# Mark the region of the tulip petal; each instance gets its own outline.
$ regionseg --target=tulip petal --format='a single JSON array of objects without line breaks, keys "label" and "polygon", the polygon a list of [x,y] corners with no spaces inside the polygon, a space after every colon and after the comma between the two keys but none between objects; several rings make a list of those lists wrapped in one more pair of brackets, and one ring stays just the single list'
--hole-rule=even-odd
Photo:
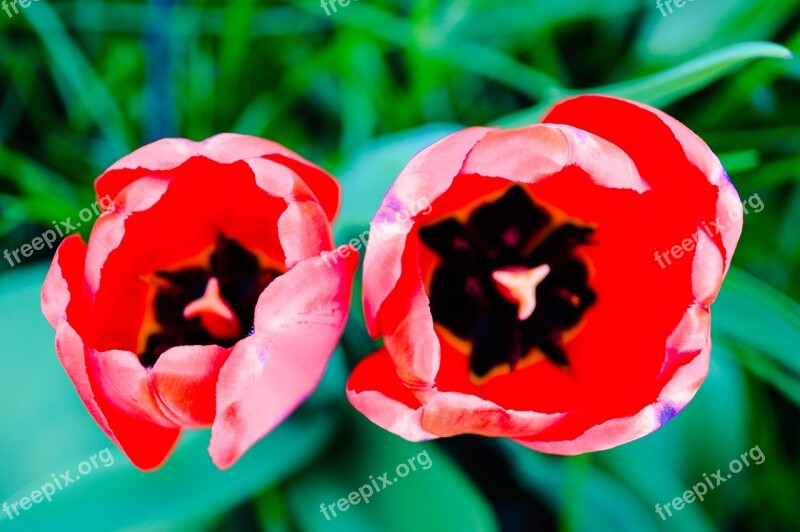
[{"label": "tulip petal", "polygon": [[238,343],[220,372],[217,393],[217,414],[212,427],[212,437],[209,452],[215,464],[222,469],[227,469],[258,440],[282,422],[314,390],[343,331],[349,310],[352,279],[358,260],[357,252],[353,249],[351,255],[329,267],[320,256],[304,260],[271,283],[260,297],[256,310],[254,334]]},{"label": "tulip petal", "polygon": [[114,200],[114,210],[99,217],[94,226],[89,241],[86,262],[86,278],[92,291],[97,293],[101,282],[101,272],[110,254],[114,252],[121,244],[125,233],[125,224],[128,219],[137,213],[146,212],[162,199],[168,188],[169,184],[168,180],[153,177],[139,179],[135,184],[124,189]]},{"label": "tulip petal", "polygon": [[434,329],[428,297],[425,293],[418,265],[414,259],[418,245],[416,233],[410,235],[403,259],[403,268],[404,274],[398,281],[397,285],[385,302],[385,309],[382,313],[383,326],[387,327],[385,342],[396,366],[397,373],[405,385],[419,390],[424,393],[425,389],[432,387],[440,367],[440,344]]},{"label": "tulip petal", "polygon": [[662,386],[656,401],[630,416],[609,418],[608,413],[601,410],[586,410],[569,413],[549,430],[532,437],[519,438],[518,442],[542,452],[571,455],[611,448],[641,437],[659,428],[686,406],[696,393],[707,375],[711,345],[709,336],[710,326],[710,313],[703,305],[693,305],[686,313],[680,323],[669,337],[666,346],[667,358],[657,379],[658,386]]},{"label": "tulip petal", "polygon": [[[673,118],[658,110],[643,104],[613,97],[594,95],[585,95],[565,100],[553,107],[544,118],[543,122],[567,124],[600,136],[618,146],[630,155],[643,178],[662,195],[679,204],[697,206],[697,217],[708,224],[718,217],[727,230],[711,239],[721,248],[727,270],[734,247],[741,233],[741,212],[738,198],[717,158],[699,137]],[[687,190],[692,190],[692,201],[688,202],[685,196]],[[647,131],[648,141],[642,142],[641,131]],[[717,199],[723,191],[725,198],[720,206]]]},{"label": "tulip petal", "polygon": [[[121,191],[115,200],[115,211],[100,217],[90,237],[86,273],[91,288],[96,290],[95,308],[97,337],[93,339],[93,347],[102,350],[115,348],[138,351],[139,324],[146,309],[149,286],[145,279],[155,271],[172,268],[188,258],[201,255],[216,243],[220,234],[236,237],[236,242],[247,249],[259,252],[270,267],[282,270],[285,259],[277,228],[280,215],[287,207],[285,199],[272,196],[254,182],[252,169],[246,165],[224,166],[206,161],[199,168],[189,165],[181,168],[179,178],[169,181],[156,177],[141,178]],[[225,187],[220,185],[218,174],[226,173]],[[170,219],[170,227],[165,230],[163,224],[164,219]],[[119,300],[126,300],[126,305],[120,307]]]},{"label": "tulip petal", "polygon": [[492,402],[470,394],[454,392],[440,392],[432,395],[423,407],[422,425],[424,429],[441,437],[446,437],[461,434],[475,434],[496,437],[511,437],[536,434],[558,422],[564,415],[559,413],[547,414],[531,411],[517,411],[504,408]]},{"label": "tulip petal", "polygon": [[50,324],[55,330],[61,322],[67,320],[68,313],[73,327],[80,332],[86,333],[86,299],[83,294],[83,272],[87,247],[79,235],[71,235],[66,238],[59,247],[43,284],[41,301],[43,313]]},{"label": "tulip petal", "polygon": [[206,427],[212,425],[216,411],[216,386],[219,373],[230,353],[231,349],[213,345],[204,346],[176,346],[162,353],[150,373],[151,384],[155,398],[161,411],[176,424],[188,428]]},{"label": "tulip petal", "polygon": [[366,323],[371,335],[376,336],[384,330],[378,323],[378,314],[383,303],[394,288],[401,274],[401,259],[406,238],[413,224],[410,220],[400,220],[397,214],[403,212],[416,215],[420,209],[419,200],[426,199],[431,203],[448,188],[461,168],[468,153],[492,128],[476,128],[467,129],[450,135],[417,154],[401,173],[389,191],[371,225],[370,242],[365,255],[364,266],[364,306]]},{"label": "tulip petal", "polygon": [[[719,187],[719,196],[715,211],[720,216],[720,224],[726,228],[721,235],[723,247],[723,257],[725,261],[724,272],[726,274],[730,266],[730,259],[741,235],[743,223],[743,207],[738,194],[719,160],[704,141],[687,127],[672,117],[657,109],[650,109],[669,127],[681,145],[688,160],[702,172],[710,183]],[[715,298],[721,283],[711,298],[711,302]]]},{"label": "tulip petal", "polygon": [[318,256],[322,251],[330,251],[333,246],[333,241],[330,226],[320,205],[316,202],[304,201],[289,204],[278,221],[278,231],[286,258],[285,263],[287,268],[292,268],[300,261]]},{"label": "tulip petal", "polygon": [[87,349],[87,369],[92,377],[95,390],[101,394],[111,404],[129,417],[147,420],[165,427],[175,427],[175,423],[162,412],[153,392],[153,387],[150,380],[149,370],[142,365],[137,355],[129,351],[117,350],[112,350],[100,352],[92,349]]},{"label": "tulip petal", "polygon": [[113,198],[129,184],[149,174],[173,170],[195,157],[201,157],[224,164],[231,164],[242,160],[260,157],[265,157],[290,168],[302,178],[323,206],[327,215],[332,220],[338,208],[339,196],[339,188],[337,182],[323,170],[281,145],[265,139],[244,135],[226,133],[214,136],[202,142],[194,142],[184,139],[162,139],[142,147],[116,162],[96,180],[95,186],[98,199],[107,195]]},{"label": "tulip petal", "polygon": [[468,156],[460,173],[464,175],[475,174],[488,177],[498,177],[522,183],[531,183],[558,173],[568,166],[574,165],[583,169],[597,185],[609,188],[622,188],[643,192],[651,188],[640,176],[632,160],[622,149],[602,138],[573,127],[554,124],[537,124],[532,126],[517,129],[492,131],[477,143]]},{"label": "tulip petal", "polygon": [[73,235],[64,240],[59,248],[43,285],[42,298],[43,312],[56,331],[56,351],[60,361],[87,410],[103,431],[115,442],[137,467],[145,470],[157,467],[165,460],[177,441],[180,430],[173,427],[166,428],[136,416],[130,416],[119,410],[106,399],[102,393],[97,393],[96,381],[90,377],[87,367],[87,357],[89,352],[75,327],[88,331],[88,298],[84,295],[83,264],[87,248],[78,235]]},{"label": "tulip petal", "polygon": [[271,160],[263,158],[254,158],[245,161],[253,173],[257,185],[272,196],[282,199],[286,202],[315,200],[313,193],[299,175],[288,167]]},{"label": "tulip petal", "polygon": [[422,429],[422,406],[411,391],[402,384],[396,373],[390,355],[386,349],[382,349],[368,356],[358,364],[349,377],[346,389],[348,400],[357,410],[375,424],[410,441],[423,441],[439,437]]},{"label": "tulip petal", "polygon": [[81,338],[67,322],[61,321],[56,332],[56,350],[60,361],[74,385],[87,410],[101,428],[119,447],[135,466],[143,470],[150,470],[159,467],[167,458],[177,442],[180,432],[179,428],[162,426],[139,416],[132,416],[112,404],[99,389],[96,379],[90,377],[87,367],[87,351]]},{"label": "tulip petal", "polygon": [[420,401],[410,389],[403,385],[395,372],[389,352],[385,347],[360,362],[349,379],[347,387],[347,396],[353,406],[374,423],[408,440],[418,441],[467,433],[489,436],[502,436],[509,437],[534,434],[558,422],[564,415],[507,410],[491,402],[470,394],[454,392],[429,391],[427,399]]}]

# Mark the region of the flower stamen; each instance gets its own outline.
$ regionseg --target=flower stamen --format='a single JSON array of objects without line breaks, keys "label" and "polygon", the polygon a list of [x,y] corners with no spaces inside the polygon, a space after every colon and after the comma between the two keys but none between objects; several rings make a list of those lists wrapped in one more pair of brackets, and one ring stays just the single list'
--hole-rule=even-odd
[{"label": "flower stamen", "polygon": [[238,337],[241,333],[241,327],[235,313],[221,295],[219,282],[216,277],[210,277],[203,296],[187,305],[182,313],[187,320],[198,316],[203,326],[212,336],[223,339],[230,339]]},{"label": "flower stamen", "polygon": [[528,319],[533,313],[536,307],[536,288],[550,272],[550,267],[546,264],[542,264],[533,268],[528,268],[516,266],[501,268],[492,272],[492,278],[498,291],[505,299],[514,304],[518,305],[518,312],[517,316],[520,321]]}]

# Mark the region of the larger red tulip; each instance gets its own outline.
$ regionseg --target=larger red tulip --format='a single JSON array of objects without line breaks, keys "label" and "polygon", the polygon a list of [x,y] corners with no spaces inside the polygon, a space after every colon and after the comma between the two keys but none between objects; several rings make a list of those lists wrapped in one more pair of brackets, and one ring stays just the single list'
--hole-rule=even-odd
[{"label": "larger red tulip", "polygon": [[320,256],[332,248],[330,222],[338,208],[338,185],[330,175],[275,142],[227,133],[199,143],[181,139],[162,140],[140,149],[115,163],[96,182],[97,196],[113,198],[113,207],[99,217],[86,246],[78,235],[66,239],[59,248],[43,286],[42,305],[45,316],[56,331],[57,354],[93,419],[136,465],[145,470],[160,466],[173,448],[182,428],[212,427],[210,455],[219,468],[228,468],[255,442],[285,419],[315,388],[343,330],[348,311],[356,254],[329,267]]},{"label": "larger red tulip", "polygon": [[[642,436],[662,426],[690,401],[706,376],[709,360],[710,305],[716,297],[741,232],[742,204],[718,160],[696,134],[662,112],[633,102],[594,95],[565,100],[549,112],[542,124],[517,129],[471,128],[452,135],[421,151],[400,174],[375,217],[364,266],[364,306],[371,333],[385,337],[385,347],[356,366],[347,386],[351,403],[373,422],[412,441],[466,433],[509,437],[542,452],[573,454],[609,448]],[[431,201],[430,213],[419,212],[419,198]]]}]

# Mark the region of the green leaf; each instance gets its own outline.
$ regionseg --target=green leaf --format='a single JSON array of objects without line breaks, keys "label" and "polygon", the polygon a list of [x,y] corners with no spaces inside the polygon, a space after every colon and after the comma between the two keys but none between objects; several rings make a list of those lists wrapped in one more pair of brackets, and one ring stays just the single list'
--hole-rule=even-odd
[{"label": "green leaf", "polygon": [[743,150],[734,152],[722,153],[718,155],[719,159],[726,171],[729,175],[748,171],[758,167],[761,163],[760,154],[757,150]]},{"label": "green leaf", "polygon": [[[403,49],[409,53],[424,51],[427,56],[453,69],[463,70],[477,76],[481,76],[515,89],[534,98],[546,97],[560,90],[561,86],[559,81],[545,73],[519,62],[515,58],[495,47],[487,46],[481,43],[456,38],[456,32],[447,32],[446,28],[432,27],[423,35],[415,34],[412,24],[389,11],[380,8],[373,4],[362,4],[336,22],[356,28],[375,38]],[[323,13],[319,6],[309,3],[301,3],[300,7],[312,15],[322,17]]]},{"label": "green leaf", "polygon": [[563,508],[568,513],[563,517],[570,526],[577,516],[582,516],[585,526],[578,530],[610,530],[644,532],[657,530],[653,518],[632,492],[616,480],[596,468],[580,463],[583,459],[577,460],[573,457],[552,456],[539,453],[509,440],[505,440],[501,443],[506,449],[522,484],[538,494],[555,508]]},{"label": "green leaf", "polygon": [[255,501],[259,522],[264,526],[264,530],[272,532],[290,532],[292,528],[288,509],[283,491],[279,486],[273,486],[259,496]]},{"label": "green leaf", "polygon": [[[298,527],[307,532],[329,532],[335,530],[351,532],[380,530],[389,532],[413,530],[422,531],[460,530],[467,531],[491,531],[499,529],[489,505],[468,479],[433,443],[410,443],[374,425],[354,413],[346,431],[347,436],[325,459],[286,486],[287,501]],[[368,498],[353,495],[354,505],[344,500],[361,489]],[[379,477],[385,474],[391,485],[386,486]],[[324,503],[329,519],[321,511]],[[345,512],[336,507],[340,501]]]},{"label": "green leaf", "polygon": [[790,51],[781,45],[767,42],[749,42],[732,45],[710,53],[667,70],[656,74],[620,83],[597,88],[593,92],[627,98],[655,106],[662,107],[700,90],[747,62],[759,58],[772,58],[789,59],[793,56]]},{"label": "green leaf", "polygon": [[797,347],[800,343],[800,305],[759,280],[740,270],[732,268],[721,292],[713,308],[715,341],[729,357],[755,376],[773,386],[790,400],[800,406],[800,358],[797,354]]},{"label": "green leaf", "polygon": [[222,472],[213,465],[207,451],[210,431],[186,431],[179,446],[165,466],[155,472],[144,473],[134,468],[91,419],[58,361],[53,345],[54,333],[41,314],[39,301],[44,268],[22,268],[0,278],[0,337],[3,341],[0,374],[26,385],[0,387],[0,403],[14,406],[14,415],[6,418],[0,426],[0,455],[14,458],[0,461],[0,500],[12,502],[30,494],[51,479],[51,475],[76,470],[78,464],[108,447],[115,460],[109,467],[101,467],[53,496],[52,502],[37,504],[9,523],[5,513],[0,513],[1,526],[28,530],[49,528],[56,522],[63,529],[94,530],[160,528],[188,525],[236,506],[270,485],[279,482],[316,457],[334,434],[338,418],[330,407],[332,401],[340,400],[346,374],[341,355],[336,355],[318,391],[290,418],[257,444],[232,469]]},{"label": "green leaf", "polygon": [[511,114],[496,121],[498,125],[505,127],[516,127],[534,123],[539,120],[545,110],[556,102],[559,98],[587,94],[603,94],[625,98],[658,107],[663,107],[693,93],[698,91],[726,75],[741,65],[758,58],[772,58],[789,59],[793,54],[786,48],[777,44],[766,42],[748,42],[729,46],[655,74],[615,84],[583,89],[579,91],[566,91],[558,98],[550,98],[529,109]]},{"label": "green leaf", "polygon": [[[5,175],[16,184],[24,195],[20,202],[24,208],[20,214],[30,220],[38,222],[46,226],[50,225],[51,220],[63,220],[68,216],[74,216],[81,207],[80,203],[76,198],[75,190],[69,182],[48,168],[23,154],[0,145],[0,166],[4,170],[0,178],[1,182]],[[10,210],[3,209],[0,218],[13,219],[15,213]],[[53,197],[59,197],[59,202],[53,201]]]},{"label": "green leaf", "polygon": [[800,376],[800,358],[798,348],[800,344],[800,305],[768,285],[743,271],[736,268],[731,268],[724,283],[717,300],[712,306],[713,328],[717,334],[722,334],[759,350],[784,369],[793,372],[795,376]]},{"label": "green leaf", "polygon": [[785,368],[759,353],[746,349],[738,348],[735,343],[725,336],[715,339],[715,346],[723,347],[726,354],[748,371],[765,382],[772,385],[785,396],[791,400],[800,407],[800,378],[787,372]]}]

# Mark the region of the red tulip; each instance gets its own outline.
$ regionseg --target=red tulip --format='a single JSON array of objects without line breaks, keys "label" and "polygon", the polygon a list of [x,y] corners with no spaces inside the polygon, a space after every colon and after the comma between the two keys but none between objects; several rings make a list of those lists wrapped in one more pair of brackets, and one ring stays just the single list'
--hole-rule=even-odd
[{"label": "red tulip", "polygon": [[319,256],[332,248],[330,222],[338,208],[339,188],[333,177],[279,144],[248,136],[225,134],[197,143],[181,139],[167,139],[145,146],[117,162],[95,181],[97,196],[113,198],[113,206],[99,217],[86,246],[79,236],[70,236],[60,246],[43,286],[42,309],[56,333],[56,352],[85,405],[97,423],[139,469],[152,469],[165,462],[183,428],[212,427],[209,452],[217,467],[229,468],[246,450],[285,419],[315,388],[342,333],[348,312],[356,254],[329,267]]},{"label": "red tulip", "polygon": [[[385,347],[362,361],[350,377],[347,393],[352,404],[375,424],[414,441],[467,433],[512,438],[527,446],[549,453],[574,454],[610,448],[657,430],[691,400],[707,374],[710,348],[710,305],[716,297],[741,232],[742,204],[718,160],[697,135],[663,112],[633,102],[600,96],[583,96],[559,103],[540,124],[517,129],[471,128],[449,136],[416,155],[393,184],[375,218],[364,266],[364,305],[370,333],[384,336]],[[427,214],[414,207],[423,196],[433,206]],[[394,214],[405,210],[411,215],[399,220]],[[711,236],[697,238],[709,226]]]}]

